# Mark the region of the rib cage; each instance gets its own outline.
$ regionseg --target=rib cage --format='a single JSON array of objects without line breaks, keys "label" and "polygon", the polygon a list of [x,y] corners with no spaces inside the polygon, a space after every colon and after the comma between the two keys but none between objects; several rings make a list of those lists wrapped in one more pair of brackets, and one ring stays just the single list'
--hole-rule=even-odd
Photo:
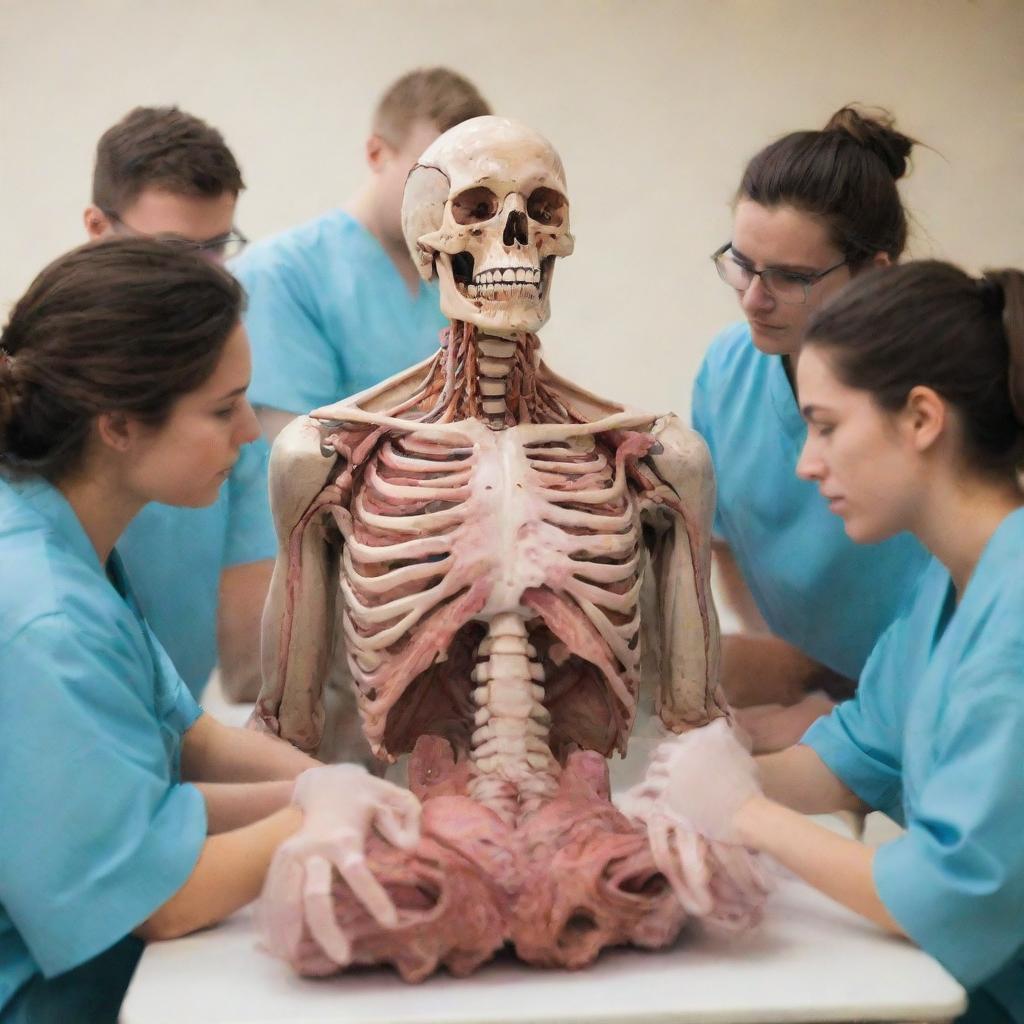
[{"label": "rib cage", "polygon": [[429,440],[412,432],[385,436],[364,464],[364,471],[354,485],[348,509],[332,509],[344,539],[340,585],[344,607],[342,619],[350,670],[358,688],[368,739],[379,748],[386,714],[417,670],[404,655],[421,640],[441,614],[475,587],[484,605],[462,617],[489,621],[494,615],[513,610],[527,621],[537,614],[529,605],[530,594],[541,590],[557,595],[587,632],[600,637],[601,656],[592,658],[630,721],[639,681],[639,641],[640,537],[638,503],[627,482],[625,459],[607,443],[565,424],[563,438],[532,440],[529,424],[495,433],[476,423],[459,423],[457,433]]}]

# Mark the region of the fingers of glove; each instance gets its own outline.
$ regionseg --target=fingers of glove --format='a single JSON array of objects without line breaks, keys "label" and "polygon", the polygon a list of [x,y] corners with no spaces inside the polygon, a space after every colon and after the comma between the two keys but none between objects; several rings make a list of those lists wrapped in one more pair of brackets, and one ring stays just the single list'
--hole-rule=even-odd
[{"label": "fingers of glove", "polygon": [[305,872],[302,863],[292,855],[288,849],[281,847],[275,855],[268,872],[257,909],[257,921],[266,946],[272,955],[291,962],[301,941],[304,923],[302,913],[302,890]]},{"label": "fingers of glove", "polygon": [[410,791],[392,787],[394,792],[388,795],[387,802],[378,808],[376,818],[376,827],[383,837],[399,848],[408,850],[415,847],[420,837],[420,823],[422,807],[418,799]]},{"label": "fingers of glove", "polygon": [[361,851],[348,846],[339,850],[333,859],[339,872],[354,894],[380,925],[387,927],[396,927],[398,918],[397,911],[389,895],[370,870]]},{"label": "fingers of glove", "polygon": [[716,851],[719,860],[732,882],[743,895],[753,900],[761,900],[772,890],[773,886],[770,878],[763,865],[760,857],[741,845],[725,844],[718,844]]},{"label": "fingers of glove", "polygon": [[306,876],[302,896],[306,922],[312,935],[326,956],[337,965],[345,967],[351,960],[351,942],[337,923],[332,887],[332,865],[324,856],[311,855],[306,863]]},{"label": "fingers of glove", "polygon": [[694,916],[703,916],[709,912],[712,906],[711,894],[708,886],[710,874],[696,866],[685,835],[680,839],[678,827],[664,816],[660,816],[648,825],[648,839],[655,862],[669,882],[678,901],[685,911]]},{"label": "fingers of glove", "polygon": [[689,889],[697,898],[694,913],[699,916],[709,913],[713,907],[712,874],[707,854],[707,845],[701,836],[688,827],[677,825],[672,832],[672,841],[676,854],[676,858],[687,881]]}]

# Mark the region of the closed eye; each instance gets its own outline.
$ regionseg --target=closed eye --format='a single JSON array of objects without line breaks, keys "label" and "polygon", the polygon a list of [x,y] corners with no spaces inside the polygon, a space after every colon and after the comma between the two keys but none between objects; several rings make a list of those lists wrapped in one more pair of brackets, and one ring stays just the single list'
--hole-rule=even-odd
[{"label": "closed eye", "polygon": [[772,268],[765,272],[765,275],[775,279],[781,283],[787,283],[799,285],[807,285],[814,282],[815,277],[795,272]]}]

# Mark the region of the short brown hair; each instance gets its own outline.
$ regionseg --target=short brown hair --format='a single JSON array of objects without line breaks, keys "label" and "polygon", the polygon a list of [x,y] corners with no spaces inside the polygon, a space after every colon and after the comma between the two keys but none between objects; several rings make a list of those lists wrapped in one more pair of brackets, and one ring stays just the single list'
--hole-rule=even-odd
[{"label": "short brown hair", "polygon": [[391,85],[379,100],[373,116],[372,131],[392,145],[399,146],[405,141],[414,122],[425,121],[435,125],[441,133],[470,118],[491,114],[490,106],[471,82],[460,74],[443,67],[416,69],[404,75]]},{"label": "short brown hair", "polygon": [[155,187],[180,195],[216,198],[225,192],[237,195],[245,186],[236,160],[219,132],[201,119],[172,107],[137,107],[104,133],[98,143],[93,178],[92,202],[106,212],[120,213],[147,188]]},{"label": "short brown hair", "polygon": [[125,412],[157,427],[169,416],[177,399],[200,386],[213,373],[226,342],[240,318],[244,293],[235,279],[218,265],[153,240],[132,237],[111,239],[84,245],[46,266],[15,305],[0,336],[0,468],[13,473],[35,473],[55,481],[79,469],[94,418],[105,412]]},{"label": "short brown hair", "polygon": [[907,219],[895,182],[906,173],[907,160],[915,141],[895,129],[892,117],[884,111],[866,111],[848,105],[834,113],[823,130],[792,132],[763,149],[750,160],[737,194],[769,208],[784,204],[821,218],[827,226],[832,242],[855,270],[867,262],[877,253],[886,253],[895,261],[907,245]]}]

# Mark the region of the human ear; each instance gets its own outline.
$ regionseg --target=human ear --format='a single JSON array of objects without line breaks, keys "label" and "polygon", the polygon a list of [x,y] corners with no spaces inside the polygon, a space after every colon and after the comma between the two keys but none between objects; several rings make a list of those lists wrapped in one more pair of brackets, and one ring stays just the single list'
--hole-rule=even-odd
[{"label": "human ear", "polygon": [[932,448],[945,431],[948,423],[949,410],[946,401],[932,388],[920,385],[915,387],[909,392],[905,406],[901,416],[903,428],[916,451],[922,453]]},{"label": "human ear", "polygon": [[392,152],[391,148],[379,135],[371,134],[366,142],[366,157],[367,163],[372,172],[379,173],[387,163]]},{"label": "human ear", "polygon": [[96,240],[105,236],[111,231],[111,225],[108,217],[100,208],[94,205],[89,205],[83,213],[83,221],[89,240]]},{"label": "human ear", "polygon": [[885,252],[876,252],[872,257],[868,265],[871,268],[892,266],[894,262],[889,253]]},{"label": "human ear", "polygon": [[97,418],[96,425],[97,435],[102,443],[116,452],[123,453],[130,449],[138,432],[137,423],[127,414],[123,412],[109,412],[100,414]]}]

